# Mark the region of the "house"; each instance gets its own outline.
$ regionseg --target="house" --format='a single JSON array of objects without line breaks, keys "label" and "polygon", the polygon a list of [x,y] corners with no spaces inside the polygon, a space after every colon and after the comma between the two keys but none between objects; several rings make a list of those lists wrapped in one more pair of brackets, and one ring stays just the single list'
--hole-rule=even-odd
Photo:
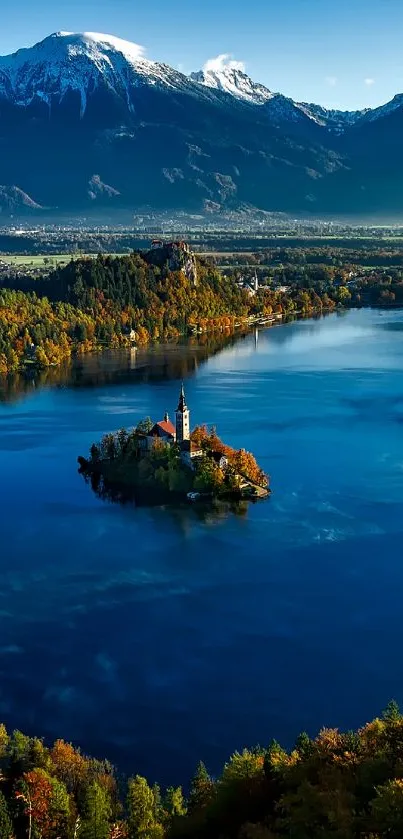
[{"label": "house", "polygon": [[190,468],[194,469],[198,458],[203,457],[203,451],[198,444],[195,443],[190,440],[185,440],[180,444],[181,458],[182,462]]},{"label": "house", "polygon": [[217,451],[209,451],[208,456],[214,460],[214,461],[223,472],[228,468],[229,462],[227,456]]},{"label": "house", "polygon": [[147,436],[148,448],[151,448],[157,438],[166,444],[171,445],[176,442],[176,430],[167,413],[165,413],[163,420],[154,424]]}]

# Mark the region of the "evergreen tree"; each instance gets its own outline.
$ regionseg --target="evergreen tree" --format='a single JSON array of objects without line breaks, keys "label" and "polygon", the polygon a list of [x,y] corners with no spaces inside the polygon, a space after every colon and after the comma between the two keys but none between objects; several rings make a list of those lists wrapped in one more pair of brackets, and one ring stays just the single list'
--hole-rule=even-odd
[{"label": "evergreen tree", "polygon": [[161,794],[160,786],[156,783],[154,783],[152,789],[153,796],[154,800],[154,806],[153,810],[154,814],[154,818],[157,823],[160,819],[161,809],[162,805]]},{"label": "evergreen tree", "polygon": [[0,839],[10,839],[13,834],[13,828],[9,813],[6,800],[2,792],[0,790]]},{"label": "evergreen tree", "polygon": [[209,804],[214,795],[215,786],[208,772],[204,763],[200,761],[196,770],[196,772],[192,780],[189,799],[189,812],[201,809]]},{"label": "evergreen tree", "polygon": [[164,816],[164,820],[167,826],[169,826],[174,818],[178,816],[184,816],[187,811],[186,805],[183,794],[182,787],[171,787],[173,786],[167,788],[164,798],[163,804]]},{"label": "evergreen tree", "polygon": [[51,796],[50,809],[53,821],[57,831],[57,834],[64,837],[68,835],[68,827],[71,814],[71,810],[70,799],[65,784],[56,778],[51,778],[52,791]]},{"label": "evergreen tree", "polygon": [[140,837],[147,837],[155,825],[154,811],[155,803],[154,795],[145,778],[138,775],[130,779],[128,785],[127,807],[128,815],[128,826],[130,839],[140,839]]},{"label": "evergreen tree", "polygon": [[111,816],[112,811],[110,799],[108,793],[95,780],[86,790],[83,812],[83,816],[79,832],[80,839],[105,839],[109,836]]},{"label": "evergreen tree", "polygon": [[312,751],[313,747],[312,741],[309,736],[306,732],[302,732],[297,738],[296,743],[296,748],[299,753],[304,757],[308,757]]},{"label": "evergreen tree", "polygon": [[400,711],[399,706],[395,700],[391,700],[388,704],[386,708],[383,713],[383,717],[385,721],[393,722],[397,721],[401,719],[401,715]]}]

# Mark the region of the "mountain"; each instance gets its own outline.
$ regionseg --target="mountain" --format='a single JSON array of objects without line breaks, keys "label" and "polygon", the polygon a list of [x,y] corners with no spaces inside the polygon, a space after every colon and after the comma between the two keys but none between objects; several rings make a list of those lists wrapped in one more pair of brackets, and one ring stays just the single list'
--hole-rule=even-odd
[{"label": "mountain", "polygon": [[223,65],[223,67],[206,69],[198,72],[191,73],[189,78],[197,83],[209,88],[220,90],[252,104],[264,104],[276,96],[263,85],[253,82],[251,78],[241,69]]},{"label": "mountain", "polygon": [[[331,111],[321,107],[304,103],[298,103],[280,93],[274,93],[262,84],[254,82],[241,68],[223,64],[218,67],[208,67],[203,70],[190,74],[190,79],[205,87],[222,91],[244,102],[255,105],[264,106],[267,114],[273,119],[280,118],[295,121],[303,120],[304,116],[322,125],[333,128],[333,124],[342,124],[352,116],[349,112]],[[359,114],[362,112],[353,112]]]},{"label": "mountain", "polygon": [[[297,102],[252,80],[239,65],[209,62],[205,69],[187,76],[165,64],[146,59],[142,47],[107,34],[57,32],[30,48],[0,58],[0,184],[33,198],[20,202],[29,211],[41,206],[78,212],[92,205],[135,208],[146,206],[199,211],[205,207],[233,209],[246,205],[262,209],[290,212],[339,212],[388,211],[399,206],[403,166],[400,157],[400,140],[403,118],[403,96],[397,96],[390,104],[369,112],[334,112],[315,105]],[[0,197],[1,209],[8,202]]]},{"label": "mountain", "polygon": [[0,185],[0,213],[7,215],[17,213],[23,213],[35,210],[41,210],[42,208],[28,195],[19,188],[15,186],[8,186]]},{"label": "mountain", "polygon": [[344,111],[332,109],[327,109],[322,106],[316,105],[312,103],[298,103],[298,107],[302,110],[319,124],[336,133],[343,133],[349,126],[353,125],[369,112],[370,109],[351,111]]}]

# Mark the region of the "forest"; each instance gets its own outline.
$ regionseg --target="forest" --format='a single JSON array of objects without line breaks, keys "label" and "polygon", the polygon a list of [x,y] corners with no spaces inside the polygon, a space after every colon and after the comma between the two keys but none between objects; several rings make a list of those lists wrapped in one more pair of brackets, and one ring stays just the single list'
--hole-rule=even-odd
[{"label": "forest", "polygon": [[152,341],[176,339],[181,336],[211,332],[231,332],[236,325],[247,323],[248,318],[269,316],[273,314],[285,316],[306,316],[315,312],[328,311],[338,306],[383,305],[401,305],[403,301],[403,269],[381,269],[359,276],[345,265],[303,262],[274,265],[261,279],[262,283],[257,294],[252,295],[238,284],[242,269],[235,268],[225,275],[209,260],[197,258],[198,285],[193,284],[182,271],[171,271],[168,267],[153,264],[143,252],[120,257],[103,255],[75,260],[40,277],[2,272],[0,282],[0,375],[32,366],[40,369],[59,364],[73,353],[130,346],[133,340],[139,345]]},{"label": "forest", "polygon": [[216,777],[210,775],[204,763],[200,762],[185,792],[181,786],[171,786],[165,789],[137,774],[123,779],[108,761],[88,757],[71,744],[60,739],[48,747],[41,739],[15,731],[10,733],[0,724],[0,839],[165,839],[321,839],[401,839],[403,832],[403,718],[395,702],[390,702],[383,715],[355,731],[342,732],[324,727],[314,739],[302,732],[291,750],[286,750],[276,741],[232,754]]}]

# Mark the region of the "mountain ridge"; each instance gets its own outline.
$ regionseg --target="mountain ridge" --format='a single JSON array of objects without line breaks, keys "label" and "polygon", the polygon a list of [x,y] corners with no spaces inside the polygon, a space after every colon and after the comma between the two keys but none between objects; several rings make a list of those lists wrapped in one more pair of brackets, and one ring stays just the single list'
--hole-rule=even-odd
[{"label": "mountain ridge", "polygon": [[[0,58],[0,112],[3,154],[0,158],[0,185],[20,189],[38,206],[81,209],[93,202],[132,208],[146,204],[165,209],[199,209],[211,203],[225,209],[247,204],[264,210],[329,212],[390,211],[399,206],[403,169],[398,151],[403,118],[403,95],[398,93],[391,102],[370,111],[342,112],[307,103],[299,103],[252,80],[236,62],[227,67],[211,65],[188,76],[166,64],[150,60],[139,45],[100,32],[73,33],[61,31],[32,46]],[[25,202],[25,209],[36,209]]]}]

